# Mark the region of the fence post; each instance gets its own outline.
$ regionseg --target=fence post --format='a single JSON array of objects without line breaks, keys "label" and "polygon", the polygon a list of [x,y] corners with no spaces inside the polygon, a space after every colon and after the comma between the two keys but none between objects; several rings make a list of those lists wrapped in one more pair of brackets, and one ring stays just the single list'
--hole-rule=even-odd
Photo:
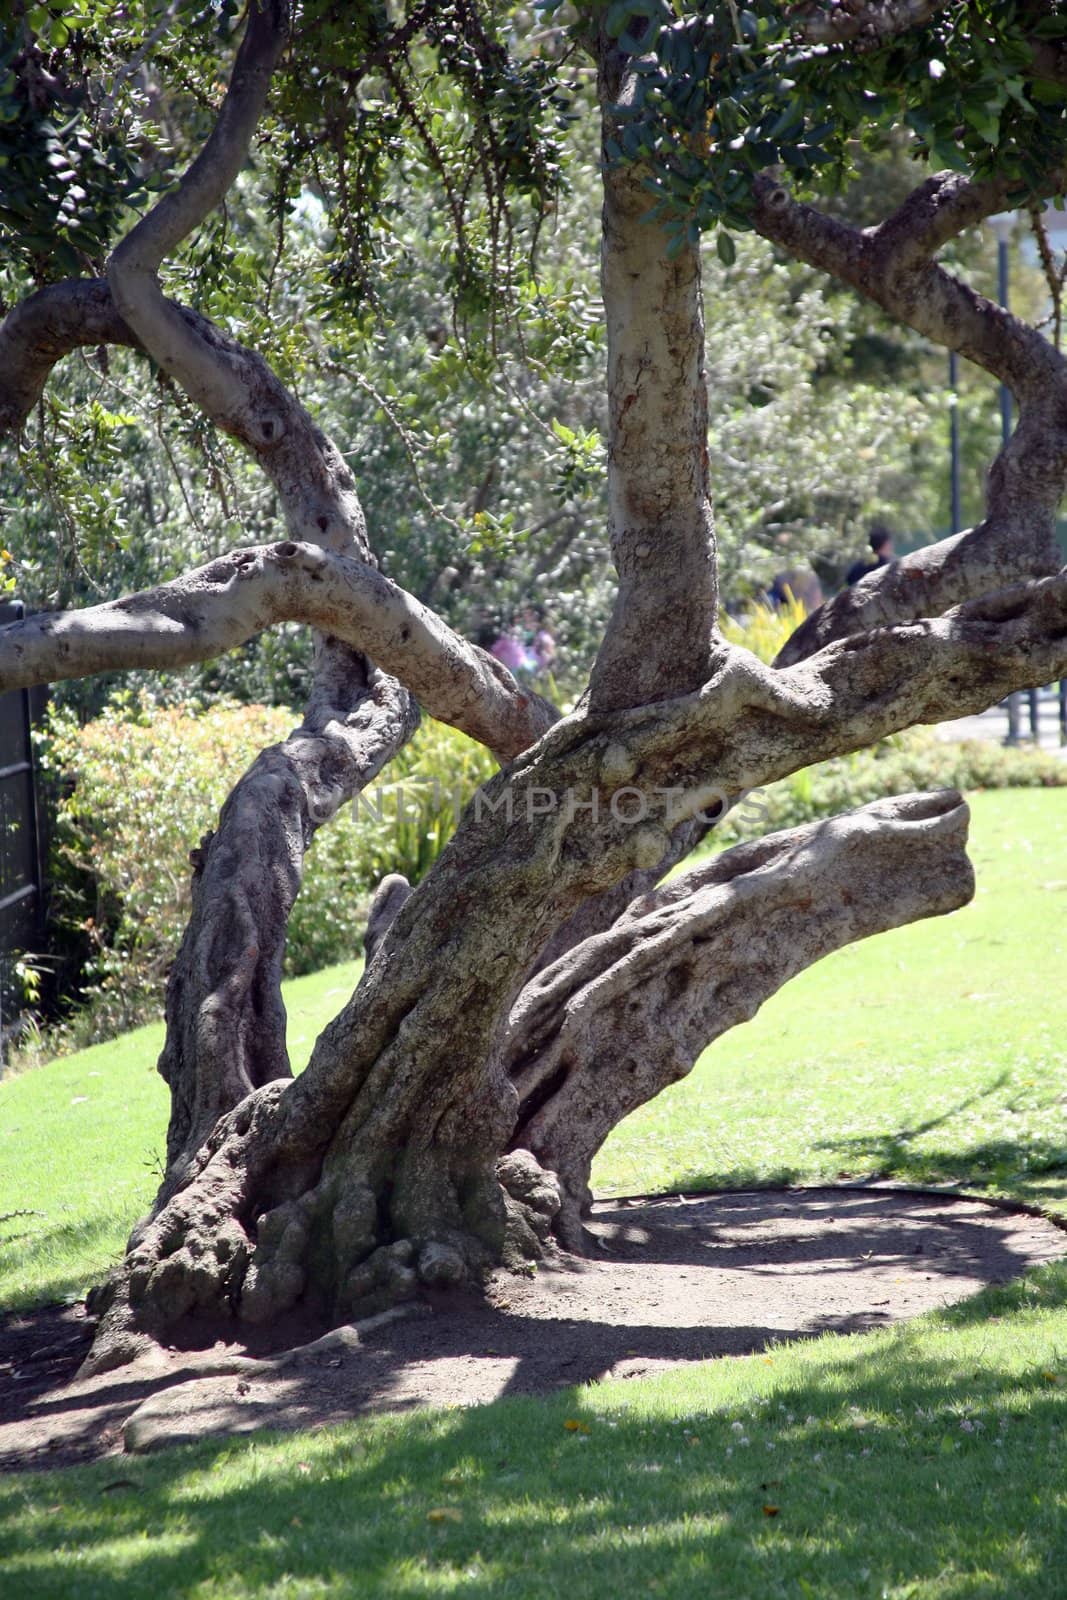
[{"label": "fence post", "polygon": [[[0,1073],[2,1069],[3,1046],[21,1007],[21,986],[16,979],[14,967],[18,955],[32,951],[43,942],[45,913],[45,869],[39,795],[32,739],[33,721],[39,720],[43,699],[35,706],[29,690],[16,690],[0,697]],[[20,620],[26,611],[21,601],[0,602],[0,624]]]}]

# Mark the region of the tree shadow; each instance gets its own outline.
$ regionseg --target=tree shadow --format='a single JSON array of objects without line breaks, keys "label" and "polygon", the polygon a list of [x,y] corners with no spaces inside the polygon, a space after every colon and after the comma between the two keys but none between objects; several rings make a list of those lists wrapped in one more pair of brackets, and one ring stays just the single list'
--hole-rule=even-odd
[{"label": "tree shadow", "polygon": [[[357,1349],[312,1349],[275,1374],[269,1368],[214,1376],[194,1358],[165,1374],[121,1370],[94,1380],[90,1390],[64,1388],[85,1348],[71,1355],[66,1373],[50,1383],[33,1381],[32,1362],[3,1396],[5,1465],[18,1465],[13,1452],[33,1450],[84,1458],[140,1404],[149,1399],[162,1438],[194,1438],[208,1432],[244,1433],[265,1423],[294,1430],[342,1420],[363,1412],[486,1403],[502,1396],[548,1394],[577,1383],[642,1377],[671,1366],[767,1350],[784,1340],[870,1330],[966,1295],[982,1284],[1005,1282],[1063,1252],[1066,1242],[1044,1220],[993,1210],[976,1202],[874,1189],[756,1192],[599,1205],[590,1223],[604,1251],[597,1259],[562,1258],[537,1273],[498,1280],[491,1301],[453,1294],[433,1296],[430,1313],[366,1329]],[[173,1400],[164,1393],[190,1381]]]},{"label": "tree shadow", "polygon": [[378,1418],[293,1439],[223,1442],[0,1484],[0,1537],[12,1590],[41,1598],[105,1591],[113,1600],[199,1592],[246,1596],[414,1596],[461,1593],[483,1600],[581,1594],[588,1600],[648,1593],[684,1600],[700,1595],[878,1596],[916,1593],[991,1600],[1051,1600],[1061,1592],[1062,1521],[1055,1453],[1062,1443],[1063,1393],[1042,1366],[1055,1357],[1049,1311],[1067,1306],[1067,1272],[1059,1267],[944,1315],[940,1328],[901,1328],[866,1339],[778,1352],[740,1365],[709,1363],[684,1385],[672,1377],[644,1386],[631,1402],[623,1385],[455,1411]]},{"label": "tree shadow", "polygon": [[[973,1191],[1001,1191],[1025,1202],[1040,1201],[1044,1190],[1039,1179],[1060,1176],[1067,1184],[1067,1139],[1028,1136],[991,1138],[968,1143],[958,1140],[932,1146],[919,1144],[940,1128],[947,1128],[957,1118],[998,1094],[1011,1080],[1006,1071],[978,1091],[958,1101],[947,1110],[914,1124],[885,1131],[819,1140],[811,1150],[833,1158],[825,1163],[843,1178],[850,1176],[934,1185],[955,1184]],[[686,1173],[678,1188],[709,1191],[786,1186],[811,1179],[812,1162],[800,1167],[785,1166],[769,1171],[748,1167]],[[1053,1097],[1048,1106],[1059,1105]]]}]

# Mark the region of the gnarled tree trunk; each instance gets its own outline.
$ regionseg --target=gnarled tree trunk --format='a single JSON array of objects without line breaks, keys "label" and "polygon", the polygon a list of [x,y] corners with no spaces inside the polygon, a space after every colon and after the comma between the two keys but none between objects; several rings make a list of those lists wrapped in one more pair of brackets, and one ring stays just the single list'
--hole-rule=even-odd
[{"label": "gnarled tree trunk", "polygon": [[[666,882],[663,878],[743,792],[912,724],[960,715],[1067,672],[1067,579],[1054,573],[1053,522],[1067,476],[1067,367],[1044,340],[958,283],[932,259],[944,240],[1003,203],[998,186],[934,179],[880,229],[861,234],[796,202],[770,177],[758,197],[759,230],[1013,385],[1021,424],[992,475],[988,517],[975,532],[894,566],[815,616],[771,670],[719,637],[706,434],[699,248],[668,252],[664,231],[647,221],[639,171],[605,168],[603,287],[608,336],[609,504],[618,596],[585,700],[564,719],[377,570],[348,466],[262,359],[163,295],[156,274],[167,256],[222,200],[244,161],[288,24],[283,0],[253,2],[227,96],[212,136],[184,180],[123,240],[104,280],[56,285],[12,311],[0,329],[0,423],[17,430],[61,355],[103,339],[143,349],[217,425],[241,440],[275,485],[285,521],[277,543],[236,553],[141,596],[0,629],[0,682],[5,686],[122,666],[167,666],[210,657],[287,618],[320,630],[315,684],[300,728],[253,764],[195,855],[193,915],[170,980],[162,1070],[172,1094],[167,1173],[155,1205],[96,1304],[103,1315],[89,1366],[112,1367],[190,1319],[269,1324],[298,1306],[335,1322],[557,1247],[581,1250],[592,1157],[620,1119],[688,1071],[701,1050],[805,966],[849,941],[963,904],[972,890],[959,795],[907,796],[714,856]],[[286,924],[311,836],[388,761],[414,729],[417,703],[483,741],[504,765],[477,795],[431,874],[410,893],[390,879],[373,912],[365,974],[297,1080],[289,1074],[279,982]],[[634,65],[605,34],[595,39],[607,134],[633,90]]]}]

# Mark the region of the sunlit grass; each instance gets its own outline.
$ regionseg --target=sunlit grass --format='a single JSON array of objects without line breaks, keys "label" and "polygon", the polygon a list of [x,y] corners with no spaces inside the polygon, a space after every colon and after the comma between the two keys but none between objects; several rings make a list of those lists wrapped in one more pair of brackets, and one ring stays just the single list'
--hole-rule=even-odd
[{"label": "sunlit grass", "polygon": [[[132,1225],[145,1213],[158,1186],[164,1158],[168,1091],[154,1068],[164,1039],[162,1024],[154,1024],[0,1083],[0,1311],[56,1299],[79,1299],[121,1254]],[[290,1051],[295,1066],[303,1067],[324,1021],[342,1006],[357,979],[357,963],[292,981],[285,986]]]},{"label": "sunlit grass", "polygon": [[[596,1189],[606,1195],[675,1187],[722,1187],[881,1174],[912,1182],[951,1182],[1034,1200],[1067,1211],[1067,994],[1060,979],[1067,955],[1067,803],[1059,791],[1011,790],[975,796],[972,851],[980,883],[974,903],[950,918],[917,924],[837,953],[787,985],[749,1025],[730,1033],[706,1053],[690,1077],[629,1119],[608,1141],[593,1170]],[[152,1198],[164,1147],[167,1093],[154,1068],[163,1032],[155,1025],[0,1084],[0,1213],[30,1211],[0,1224],[0,1308],[77,1295],[122,1251],[128,1231]],[[291,1058],[301,1068],[321,1027],[351,993],[359,968],[353,963],[286,984]]]},{"label": "sunlit grass", "polygon": [[372,1418],[311,1433],[201,1446],[0,1482],[0,1561],[8,1592],[41,1600],[130,1600],[181,1595],[203,1600],[293,1600],[454,1595],[520,1600],[617,1600],[637,1594],[691,1600],[794,1596],[836,1600],[1060,1600],[1067,1488],[1063,1419],[1067,1353],[1067,1272],[1060,1266],[895,1330],[772,1348],[766,1355],[715,1361],[642,1382],[608,1382],[543,1400],[516,1399],[470,1410]]}]

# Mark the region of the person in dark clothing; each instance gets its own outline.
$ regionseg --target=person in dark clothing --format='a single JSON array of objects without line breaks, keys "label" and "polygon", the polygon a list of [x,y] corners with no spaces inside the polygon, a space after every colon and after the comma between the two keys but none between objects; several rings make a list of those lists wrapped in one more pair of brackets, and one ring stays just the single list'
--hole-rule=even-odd
[{"label": "person in dark clothing", "polygon": [[875,524],[871,529],[868,540],[871,550],[873,559],[865,557],[857,561],[847,570],[846,579],[848,586],[854,585],[869,573],[889,564],[893,557],[893,536],[891,531],[882,524]]}]

